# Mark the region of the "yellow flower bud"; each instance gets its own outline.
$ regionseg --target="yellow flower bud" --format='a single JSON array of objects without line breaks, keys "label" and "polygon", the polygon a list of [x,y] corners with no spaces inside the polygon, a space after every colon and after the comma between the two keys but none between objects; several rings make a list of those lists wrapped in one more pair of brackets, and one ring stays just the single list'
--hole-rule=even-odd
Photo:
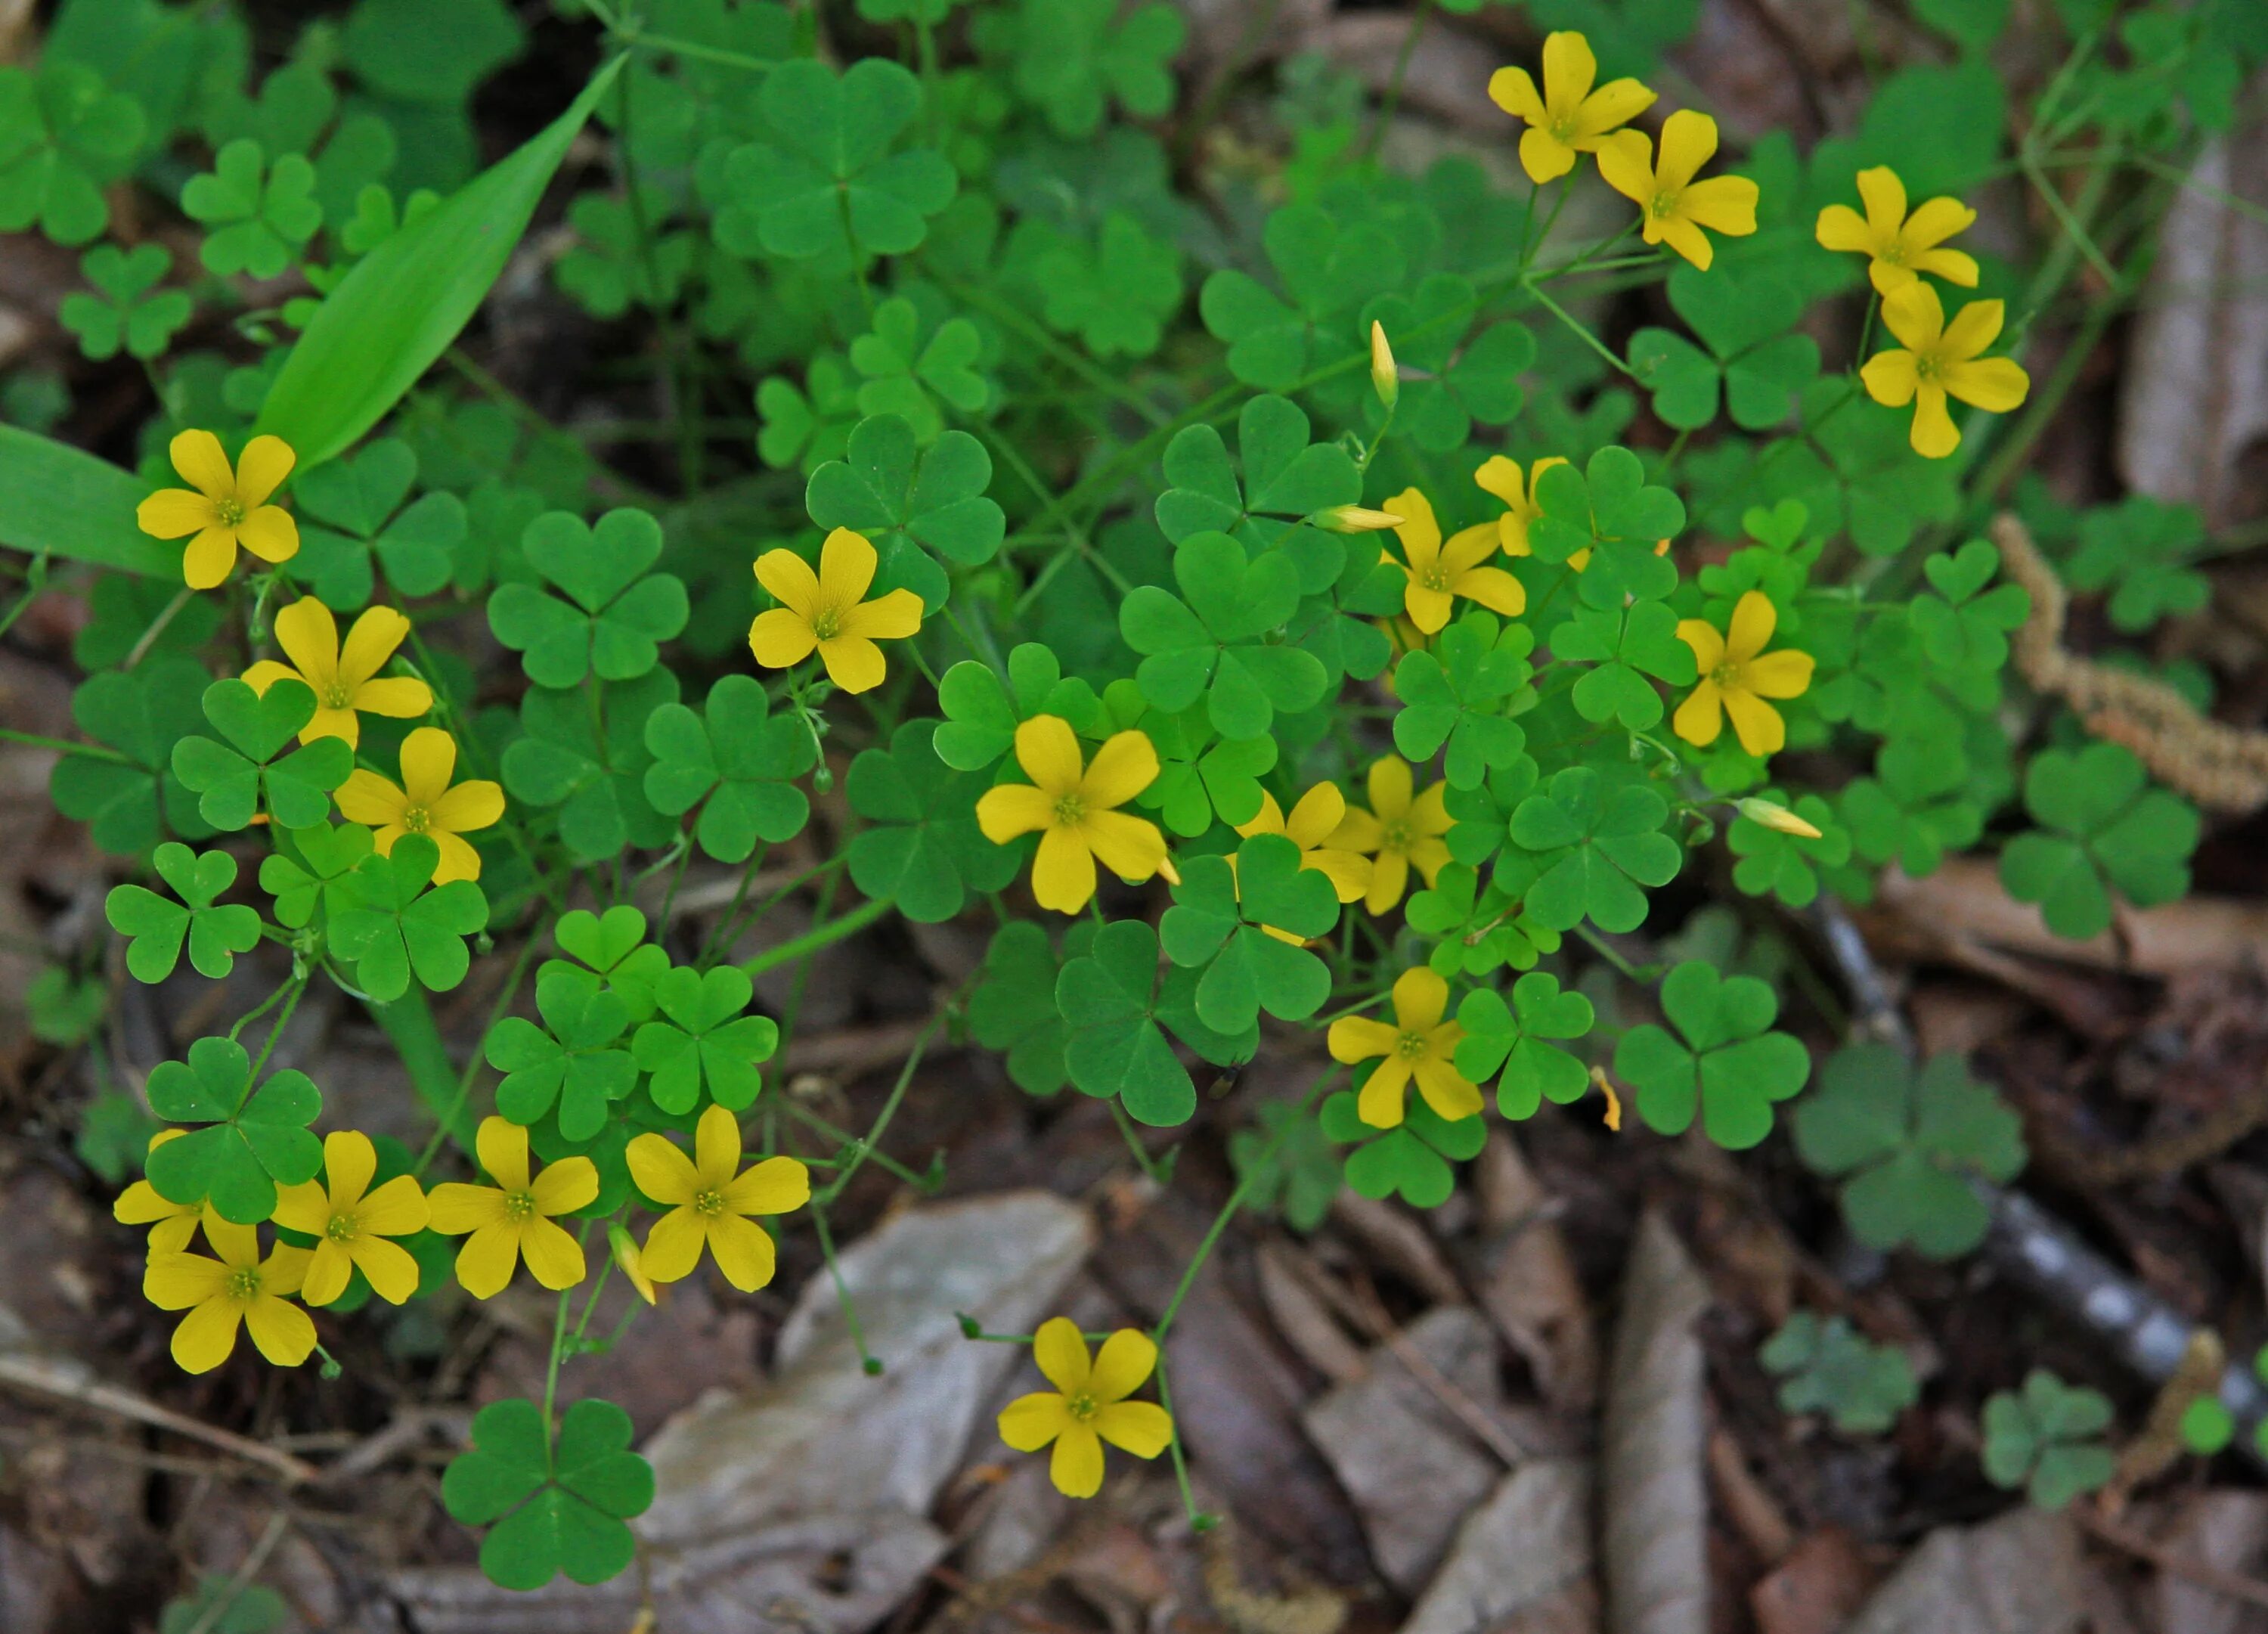
[{"label": "yellow flower bud", "polygon": [[1391,410],[1398,399],[1399,381],[1397,364],[1381,323],[1374,320],[1370,331],[1370,373],[1373,386],[1383,406]]},{"label": "yellow flower bud", "polygon": [[1407,519],[1393,512],[1350,504],[1330,508],[1315,513],[1308,519],[1314,525],[1332,532],[1344,534],[1388,530],[1401,526]]},{"label": "yellow flower bud", "polygon": [[1822,837],[1821,830],[1785,806],[1760,798],[1748,797],[1738,801],[1735,806],[1739,814],[1768,828],[1802,838],[1815,839]]},{"label": "yellow flower bud", "polygon": [[628,1230],[620,1224],[610,1224],[608,1230],[608,1245],[614,1262],[648,1305],[654,1305],[657,1301],[654,1285],[643,1269],[639,1249]]}]

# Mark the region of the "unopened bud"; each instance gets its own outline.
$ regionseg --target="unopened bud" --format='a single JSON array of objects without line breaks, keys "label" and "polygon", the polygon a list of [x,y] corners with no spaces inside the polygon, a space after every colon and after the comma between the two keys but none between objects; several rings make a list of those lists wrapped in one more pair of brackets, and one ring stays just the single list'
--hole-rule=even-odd
[{"label": "unopened bud", "polygon": [[1783,806],[1760,798],[1743,798],[1736,803],[1736,809],[1741,816],[1772,830],[1802,838],[1815,839],[1822,837],[1822,830]]},{"label": "unopened bud", "polygon": [[608,1230],[609,1249],[614,1262],[648,1305],[656,1304],[656,1295],[653,1284],[643,1270],[640,1251],[627,1229],[619,1224],[610,1224]]},{"label": "unopened bud", "polygon": [[1370,371],[1373,385],[1383,406],[1391,410],[1397,401],[1399,387],[1398,368],[1381,322],[1374,320],[1370,331]]},{"label": "unopened bud", "polygon": [[1407,519],[1397,513],[1351,504],[1330,508],[1315,513],[1309,519],[1316,526],[1334,533],[1349,534],[1386,530],[1399,526]]}]

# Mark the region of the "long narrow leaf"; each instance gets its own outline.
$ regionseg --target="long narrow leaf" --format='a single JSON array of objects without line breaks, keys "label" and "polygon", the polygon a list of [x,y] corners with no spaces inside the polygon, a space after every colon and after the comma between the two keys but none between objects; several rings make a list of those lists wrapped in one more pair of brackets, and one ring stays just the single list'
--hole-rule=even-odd
[{"label": "long narrow leaf", "polygon": [[620,69],[620,57],[602,68],[568,111],[538,135],[413,224],[386,240],[352,269],[320,305],[276,379],[254,429],[282,437],[295,448],[302,472],[343,453],[392,408],[457,337],[501,274],[572,139]]},{"label": "long narrow leaf", "polygon": [[181,545],[160,541],[139,532],[135,521],[136,507],[150,489],[136,475],[103,459],[59,441],[11,426],[0,425],[0,543],[25,551],[155,577],[177,577],[180,570]]}]

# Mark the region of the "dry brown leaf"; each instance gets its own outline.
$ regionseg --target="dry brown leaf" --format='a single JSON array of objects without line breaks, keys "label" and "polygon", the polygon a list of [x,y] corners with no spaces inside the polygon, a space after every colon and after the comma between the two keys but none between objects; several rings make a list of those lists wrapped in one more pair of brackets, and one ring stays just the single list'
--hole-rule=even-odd
[{"label": "dry brown leaf", "polygon": [[1591,1522],[1591,1474],[1588,1465],[1575,1460],[1538,1459],[1506,1476],[1457,1533],[1447,1559],[1403,1625],[1400,1634],[1593,1634],[1599,1623]]},{"label": "dry brown leaf", "polygon": [[1705,1465],[1707,1432],[1703,1349],[1693,1328],[1709,1302],[1706,1284],[1668,1222],[1651,1210],[1639,1221],[1626,1268],[1607,1383],[1602,1441],[1603,1522],[1602,1542],[1609,1626],[1616,1634],[1706,1634],[1710,1627],[1707,1561],[1708,1506]]},{"label": "dry brown leaf", "polygon": [[1805,1535],[1771,1573],[1757,1581],[1750,1590],[1749,1605],[1761,1634],[1837,1634],[1864,1598],[1874,1576],[1848,1534],[1830,1526]]},{"label": "dry brown leaf", "polygon": [[1540,1393],[1555,1407],[1569,1412],[1587,1411],[1596,1397],[1599,1356],[1588,1305],[1564,1236],[1550,1211],[1554,1199],[1533,1174],[1508,1131],[1492,1134],[1476,1170],[1484,1217],[1492,1231],[1476,1285],[1481,1306],[1529,1366]]},{"label": "dry brown leaf", "polygon": [[[2268,1546],[2268,1496],[2255,1490],[2214,1490],[2185,1494],[2177,1501],[2171,1522],[2158,1535],[2168,1548],[2178,1555],[2232,1572],[2257,1574]],[[2158,1626],[2171,1634],[2268,1634],[2268,1610],[2241,1603],[2175,1572],[2161,1571],[2156,1582]]]},{"label": "dry brown leaf", "polygon": [[1928,1535],[1845,1628],[1843,1634],[2073,1634],[2088,1614],[2088,1601],[2076,1531],[2068,1518],[2021,1507],[1976,1527],[1940,1527]]}]

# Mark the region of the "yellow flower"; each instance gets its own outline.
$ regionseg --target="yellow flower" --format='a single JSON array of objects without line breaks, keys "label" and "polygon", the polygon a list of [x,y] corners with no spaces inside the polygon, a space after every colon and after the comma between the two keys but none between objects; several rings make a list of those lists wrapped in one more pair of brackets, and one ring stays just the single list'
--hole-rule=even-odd
[{"label": "yellow flower", "polygon": [[1703,228],[1732,237],[1755,233],[1758,186],[1747,177],[1722,176],[1695,181],[1695,174],[1718,147],[1718,130],[1713,118],[1689,109],[1672,114],[1663,124],[1660,165],[1653,164],[1652,141],[1641,131],[1623,131],[1605,140],[1597,151],[1600,171],[1608,184],[1639,205],[1646,243],[1666,243],[1690,263],[1705,270],[1711,266],[1714,250]]},{"label": "yellow flower", "polygon": [[1041,1326],[1034,1339],[1034,1360],[1054,1390],[1023,1395],[1000,1412],[997,1424],[1002,1440],[1019,1452],[1035,1452],[1054,1442],[1049,1471],[1054,1486],[1067,1497],[1090,1498],[1100,1490],[1104,1471],[1103,1441],[1145,1460],[1156,1458],[1172,1440],[1172,1420],[1160,1405],[1125,1399],[1148,1379],[1157,1365],[1157,1346],[1148,1336],[1131,1329],[1114,1332],[1092,1359],[1081,1331],[1069,1318],[1055,1317]]},{"label": "yellow flower", "polygon": [[[149,1226],[151,1254],[180,1254],[197,1233],[197,1221],[206,1207],[202,1203],[177,1203],[162,1194],[146,1180],[138,1180],[118,1194],[118,1200],[110,1205],[110,1217],[122,1226]],[[178,1140],[190,1131],[184,1129],[162,1129],[151,1137],[145,1152],[156,1151],[170,1140]]]},{"label": "yellow flower", "polygon": [[1400,902],[1407,887],[1409,871],[1415,865],[1430,887],[1441,868],[1452,858],[1443,836],[1451,825],[1445,806],[1447,784],[1439,783],[1414,797],[1411,768],[1399,757],[1388,755],[1373,763],[1366,780],[1371,809],[1350,808],[1337,828],[1323,842],[1327,847],[1369,855],[1373,858],[1372,875],[1364,902],[1373,916],[1382,915]]},{"label": "yellow flower", "polygon": [[632,1180],[649,1200],[669,1210],[650,1230],[636,1262],[652,1283],[681,1280],[696,1268],[704,1243],[727,1281],[744,1293],[763,1288],[776,1271],[773,1239],[748,1216],[783,1214],[808,1203],[811,1192],[807,1168],[793,1158],[772,1156],[741,1172],[742,1139],[738,1122],[730,1111],[712,1103],[697,1121],[694,1159],[659,1132],[641,1135],[630,1142],[625,1153]]},{"label": "yellow flower", "polygon": [[1534,489],[1540,476],[1550,467],[1568,463],[1564,458],[1550,455],[1535,460],[1524,475],[1520,464],[1503,455],[1494,455],[1486,460],[1475,472],[1474,482],[1506,506],[1496,521],[1499,548],[1508,556],[1520,557],[1533,554],[1528,530],[1542,512]]},{"label": "yellow flower", "polygon": [[1459,1023],[1443,1019],[1449,994],[1447,981],[1428,966],[1416,966],[1403,972],[1391,990],[1395,1019],[1391,1024],[1364,1016],[1344,1017],[1330,1023],[1326,1041],[1332,1058],[1347,1064],[1382,1056],[1361,1086],[1357,1109],[1362,1122],[1374,1128],[1394,1128],[1404,1122],[1406,1090],[1413,1079],[1428,1106],[1441,1117],[1454,1122],[1482,1110],[1481,1093],[1454,1065],[1454,1049],[1464,1034]]},{"label": "yellow flower", "polygon": [[277,680],[297,680],[308,686],[316,696],[317,711],[298,736],[303,744],[327,737],[342,738],[350,747],[359,745],[359,710],[404,719],[425,714],[433,706],[430,687],[423,681],[408,677],[379,678],[379,673],[410,631],[410,621],[398,610],[382,606],[369,607],[354,622],[342,650],[334,615],[321,600],[306,596],[278,612],[273,622],[277,640],[292,663],[261,660],[242,676],[262,696]]},{"label": "yellow flower", "polygon": [[902,588],[870,601],[864,600],[876,570],[878,554],[864,535],[838,527],[825,538],[817,574],[793,551],[783,548],[768,552],[755,563],[755,578],[782,606],[758,615],[749,629],[749,646],[757,664],[770,668],[786,668],[800,662],[816,651],[832,682],[845,692],[862,693],[881,683],[887,667],[877,641],[913,637],[922,624],[922,602],[917,593]]},{"label": "yellow flower", "polygon": [[1793,699],[1808,688],[1815,663],[1812,656],[1793,649],[1764,653],[1776,625],[1777,609],[1764,593],[1752,590],[1742,594],[1732,615],[1728,636],[1721,636],[1706,620],[1681,620],[1675,632],[1693,651],[1700,673],[1699,682],[1675,712],[1673,724],[1677,735],[1697,747],[1708,747],[1720,734],[1723,715],[1730,715],[1741,747],[1749,754],[1761,756],[1778,752],[1786,743],[1785,722],[1766,699]]},{"label": "yellow flower", "polygon": [[324,1141],[324,1182],[309,1181],[279,1188],[276,1224],[317,1238],[301,1296],[312,1306],[329,1306],[345,1292],[354,1269],[360,1267],[374,1292],[391,1304],[401,1305],[419,1287],[418,1263],[404,1248],[387,1240],[424,1230],[429,1221],[429,1204],[415,1177],[401,1174],[371,1190],[378,1157],[369,1137],[357,1131],[342,1130],[328,1133]]},{"label": "yellow flower", "polygon": [[478,779],[451,785],[456,754],[454,740],[444,730],[425,726],[410,732],[400,749],[401,786],[370,770],[357,769],[334,795],[338,809],[349,821],[372,827],[377,851],[387,855],[404,835],[421,834],[434,841],[440,853],[433,884],[479,879],[482,859],[462,834],[494,825],[504,812],[504,796],[497,783]]},{"label": "yellow flower", "polygon": [[174,436],[169,446],[170,461],[191,488],[158,489],[142,501],[136,511],[137,526],[146,534],[166,540],[191,536],[183,558],[184,580],[192,590],[213,588],[226,579],[239,546],[269,563],[282,563],[298,553],[299,542],[295,522],[287,511],[266,502],[291,470],[297,456],[283,439],[264,434],[247,443],[233,469],[214,433],[193,429]]},{"label": "yellow flower", "polygon": [[1857,186],[1867,210],[1864,217],[1847,205],[1835,204],[1822,209],[1815,229],[1817,243],[1832,251],[1864,254],[1870,257],[1869,276],[1876,291],[1886,296],[1927,273],[1966,287],[1975,287],[1980,276],[1977,261],[1967,254],[1938,247],[1974,223],[1977,213],[1950,195],[1926,201],[1909,216],[1904,185],[1889,166],[1877,166],[1858,173]]},{"label": "yellow flower", "polygon": [[1300,867],[1323,872],[1342,903],[1360,900],[1368,888],[1374,865],[1359,851],[1336,847],[1331,842],[1344,823],[1347,809],[1343,794],[1334,784],[1325,782],[1316,784],[1296,802],[1287,819],[1272,795],[1263,791],[1262,809],[1249,822],[1236,826],[1235,832],[1245,838],[1265,833],[1290,838],[1300,853]]},{"label": "yellow flower", "polygon": [[1160,769],[1153,745],[1139,730],[1120,731],[1103,743],[1086,764],[1069,723],[1060,717],[1040,715],[1022,722],[1014,735],[1016,759],[1032,784],[1004,784],[987,791],[976,804],[978,821],[987,839],[1003,845],[1029,832],[1042,835],[1031,877],[1038,904],[1069,915],[1080,912],[1095,893],[1097,860],[1123,880],[1138,883],[1160,873],[1175,881],[1161,831],[1152,822],[1116,810],[1153,783]]},{"label": "yellow flower", "polygon": [[2011,358],[1980,357],[2000,334],[2005,305],[1998,299],[1967,303],[1948,325],[1935,287],[1918,280],[1883,297],[1883,321],[1904,347],[1881,351],[1862,368],[1861,378],[1871,397],[1892,408],[1917,403],[1909,438],[1913,450],[1931,459],[1952,454],[1961,440],[1946,406],[1948,395],[1989,412],[2009,412],[2022,402],[2029,390],[2029,374]]},{"label": "yellow flower", "polygon": [[1430,502],[1414,487],[1387,502],[1389,508],[1405,519],[1395,529],[1407,559],[1395,563],[1405,574],[1404,606],[1411,622],[1422,633],[1435,634],[1449,622],[1455,597],[1463,597],[1505,616],[1515,616],[1525,608],[1525,588],[1508,571],[1485,563],[1499,548],[1499,529],[1494,523],[1462,529],[1445,543]]},{"label": "yellow flower", "polygon": [[171,1351],[177,1364],[188,1373],[205,1373],[225,1361],[233,1351],[239,1325],[247,1329],[261,1355],[278,1366],[297,1366],[316,1345],[316,1332],[307,1314],[284,1298],[299,1290],[310,1258],[308,1250],[276,1244],[264,1262],[260,1256],[256,1227],[232,1223],[215,1215],[204,1219],[206,1236],[218,1258],[183,1252],[156,1253],[149,1261],[143,1286],[146,1297],[161,1309],[188,1311],[172,1337]]},{"label": "yellow flower", "polygon": [[1498,69],[1489,82],[1489,96],[1498,107],[1528,124],[1518,149],[1522,166],[1534,182],[1540,184],[1559,178],[1573,167],[1578,152],[1598,152],[1603,137],[1651,106],[1657,94],[1635,78],[1620,78],[1594,91],[1597,60],[1583,33],[1563,30],[1548,35],[1543,48],[1543,91],[1540,95],[1528,71],[1516,66]]},{"label": "yellow flower", "polygon": [[435,1186],[430,1196],[431,1230],[448,1235],[469,1234],[456,1260],[457,1279],[475,1299],[491,1298],[509,1283],[522,1256],[540,1284],[556,1291],[577,1286],[586,1273],[580,1243],[552,1218],[585,1207],[597,1196],[600,1176],[589,1158],[564,1157],[531,1176],[526,1130],[499,1116],[484,1117],[476,1133],[475,1146],[482,1169],[497,1183],[493,1187],[454,1182]]}]

